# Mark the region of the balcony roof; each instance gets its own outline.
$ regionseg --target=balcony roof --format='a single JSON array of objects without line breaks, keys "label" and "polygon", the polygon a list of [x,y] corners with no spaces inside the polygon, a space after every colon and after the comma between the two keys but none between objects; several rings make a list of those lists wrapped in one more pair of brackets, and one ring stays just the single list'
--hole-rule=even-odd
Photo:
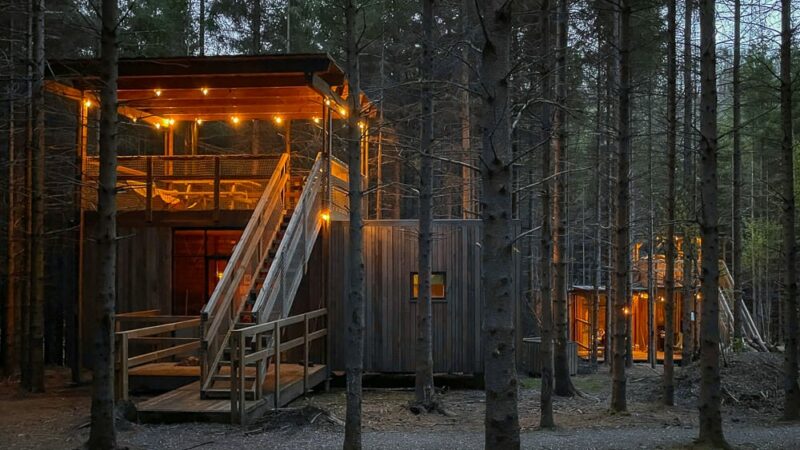
[{"label": "balcony roof", "polygon": [[[167,120],[202,120],[206,121],[238,119],[309,119],[321,116],[324,102],[329,101],[335,116],[341,117],[345,114],[347,93],[344,85],[345,73],[328,54],[281,54],[276,55],[151,58],[124,58],[119,60],[118,94],[121,113],[127,116],[152,122]],[[96,101],[101,87],[99,59],[50,60],[50,76],[47,85],[50,91],[69,97],[87,98]],[[362,109],[370,103],[362,95],[361,101]]]}]

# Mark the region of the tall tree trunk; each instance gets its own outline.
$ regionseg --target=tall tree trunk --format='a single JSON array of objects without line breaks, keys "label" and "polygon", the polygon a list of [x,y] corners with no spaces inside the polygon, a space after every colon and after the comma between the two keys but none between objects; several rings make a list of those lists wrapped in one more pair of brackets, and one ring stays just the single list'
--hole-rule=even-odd
[{"label": "tall tree trunk", "polygon": [[34,16],[33,9],[35,0],[29,0],[27,5],[26,64],[25,146],[23,186],[20,192],[25,200],[22,226],[24,230],[20,266],[25,276],[20,281],[20,312],[19,317],[22,330],[19,340],[19,356],[21,383],[23,389],[31,390],[31,354],[30,350],[31,342],[31,305],[32,267],[31,263],[32,235],[32,174],[34,121],[33,117],[33,81],[34,73],[32,64],[34,51],[33,28]]},{"label": "tall tree trunk", "polygon": [[676,137],[677,127],[677,96],[676,92],[677,76],[677,61],[676,38],[677,27],[676,10],[676,0],[668,0],[668,33],[667,102],[667,171],[668,182],[667,205],[667,237],[665,279],[665,325],[663,371],[663,401],[665,405],[670,406],[674,404],[674,385],[673,381],[674,371],[673,351],[674,345],[675,261],[676,256],[675,241],[676,177],[677,142]]},{"label": "tall tree trunk", "polygon": [[657,362],[656,343],[655,310],[658,280],[655,274],[655,249],[656,245],[655,228],[655,213],[653,177],[653,140],[652,117],[653,113],[652,96],[653,86],[648,86],[647,105],[647,126],[648,182],[648,200],[649,204],[648,213],[648,247],[647,278],[648,294],[647,302],[648,306],[647,311],[647,338],[648,362],[654,370]]},{"label": "tall tree trunk", "polygon": [[783,176],[781,188],[784,267],[783,293],[784,355],[784,386],[785,394],[783,415],[785,419],[794,420],[800,418],[800,387],[798,383],[798,314],[797,305],[797,245],[795,233],[795,212],[793,146],[792,95],[791,51],[792,39],[791,16],[791,0],[782,0],[781,27],[780,72],[781,125],[783,134],[781,149]]},{"label": "tall tree trunk", "polygon": [[[595,173],[595,260],[594,291],[591,309],[591,349],[590,361],[592,370],[596,370],[598,362],[598,353],[599,313],[601,292],[600,287],[602,280],[602,244],[601,223],[602,217],[601,208],[602,186],[601,169],[602,165],[601,152],[601,143],[604,132],[602,121],[602,74],[601,65],[598,60],[596,87],[596,134],[594,162],[596,168]],[[598,43],[598,50],[603,48],[602,44]]]},{"label": "tall tree trunk", "polygon": [[433,94],[431,86],[433,71],[433,29],[434,23],[433,0],[422,0],[423,18],[422,24],[424,37],[421,65],[421,74],[422,88],[420,92],[422,115],[420,150],[419,227],[418,243],[419,242],[418,266],[419,287],[416,314],[417,326],[415,400],[419,405],[428,410],[434,407],[434,390],[432,344],[431,261],[432,224],[433,216],[432,193],[433,174],[431,156],[433,149]]},{"label": "tall tree trunk", "polygon": [[703,444],[727,447],[722,431],[719,358],[720,352],[719,301],[718,297],[719,247],[717,156],[718,151],[717,134],[717,117],[715,17],[715,0],[700,0],[701,59],[700,150],[702,175],[701,180],[701,193],[702,211],[700,219],[702,264],[701,277],[702,306],[701,325],[701,380],[699,404],[700,422],[699,442]]},{"label": "tall tree trunk", "polygon": [[485,448],[519,448],[520,443],[517,401],[518,395],[515,350],[514,306],[511,291],[513,287],[512,219],[512,178],[511,137],[508,90],[510,70],[510,46],[512,17],[511,2],[504,0],[490,0],[477,5],[484,34],[480,68],[480,78],[483,87],[482,106],[480,125],[483,144],[481,154],[481,171],[483,191],[481,212],[483,224],[482,255],[482,274],[485,303],[483,315],[483,335],[486,402],[485,417]]},{"label": "tall tree trunk", "polygon": [[630,113],[630,19],[631,13],[630,0],[621,0],[619,8],[615,15],[619,18],[619,83],[618,140],[619,144],[618,159],[617,201],[616,232],[616,271],[615,275],[616,283],[614,295],[614,307],[612,311],[613,348],[612,357],[612,388],[611,409],[616,412],[626,411],[626,346],[628,332],[627,327],[629,309],[627,305],[630,260],[629,245],[630,220],[629,161],[631,148]]},{"label": "tall tree trunk", "polygon": [[[546,143],[542,149],[542,168],[541,203],[542,213],[541,217],[540,268],[541,334],[540,354],[541,362],[541,410],[540,427],[551,428],[555,426],[552,400],[554,384],[553,373],[553,325],[552,302],[552,266],[553,252],[551,187],[552,183],[549,179],[552,173],[550,146],[548,142],[552,136],[550,105],[545,101],[542,105],[542,141]],[[551,67],[549,54],[551,49],[550,37],[551,29],[550,25],[551,7],[550,0],[540,0],[540,58],[541,64],[540,73],[543,98],[550,99],[552,95],[551,88]]]},{"label": "tall tree trunk", "polygon": [[361,169],[362,165],[360,119],[360,97],[359,36],[356,22],[359,11],[353,0],[348,0],[345,4],[346,80],[348,87],[347,146],[349,169],[349,260],[350,276],[345,316],[347,320],[346,389],[347,393],[344,449],[360,449],[362,445],[361,411],[362,407],[362,382],[364,347],[364,319],[365,311],[364,296],[365,270],[363,258],[362,180]]},{"label": "tall tree trunk", "polygon": [[[693,168],[694,135],[693,130],[693,85],[692,74],[693,70],[692,47],[692,21],[694,0],[685,1],[684,32],[683,72],[684,97],[683,102],[683,193],[685,202],[684,211],[687,223],[695,220],[695,213],[692,199],[695,188],[695,178]],[[693,274],[694,266],[693,245],[690,225],[683,225],[683,286],[681,299],[682,305],[681,333],[682,337],[682,365],[688,364],[691,360],[694,350],[693,324],[692,320],[693,304]]]},{"label": "tall tree trunk", "polygon": [[553,156],[553,247],[553,271],[555,276],[552,288],[553,296],[555,335],[554,370],[555,380],[555,394],[561,396],[573,396],[575,391],[570,378],[567,350],[568,334],[568,323],[566,288],[566,264],[564,260],[566,227],[566,216],[564,212],[565,171],[566,119],[566,54],[568,42],[568,0],[559,0],[557,12],[556,79],[556,107],[554,111],[553,133],[550,145]]},{"label": "tall tree trunk", "polygon": [[[19,280],[21,276],[20,260],[22,232],[20,228],[22,212],[19,204],[22,200],[19,190],[21,181],[19,163],[21,156],[16,140],[15,117],[14,83],[9,81],[7,87],[8,117],[8,133],[7,137],[8,151],[8,215],[7,228],[8,236],[6,300],[2,339],[3,343],[3,366],[5,375],[10,376],[15,373],[17,369],[19,344],[18,330],[19,324],[20,302]],[[13,21],[9,24],[8,37],[8,46],[9,74],[15,74],[16,43],[14,40],[16,32]]]},{"label": "tall tree trunk", "polygon": [[[474,2],[470,0],[463,0],[461,14],[461,21],[463,38],[466,42],[462,44],[461,56],[462,62],[458,67],[459,81],[463,87],[459,92],[458,96],[461,142],[461,150],[463,154],[464,161],[471,163],[473,159],[471,147],[471,132],[472,124],[471,120],[470,93],[468,89],[470,78],[470,48],[472,37],[473,16],[469,13],[474,9]],[[475,204],[475,177],[472,169],[468,167],[462,167],[462,218],[467,219],[476,217]]]},{"label": "tall tree trunk", "polygon": [[743,182],[742,177],[741,130],[741,78],[740,74],[741,56],[741,0],[734,0],[734,38],[733,61],[733,190],[732,198],[733,204],[733,243],[732,256],[733,260],[734,302],[733,308],[734,322],[733,326],[734,350],[739,351],[743,350],[743,316],[742,312],[743,304],[743,274],[742,265],[743,245],[742,241],[743,219],[742,203],[741,199]]},{"label": "tall tree trunk", "polygon": [[200,0],[199,5],[199,55],[204,57],[205,53],[205,30],[206,12],[205,10],[206,0]]},{"label": "tall tree trunk", "polygon": [[262,22],[262,9],[261,0],[254,0],[252,3],[252,8],[250,20],[251,42],[251,54],[256,55],[260,54],[262,49],[262,30],[261,26]]},{"label": "tall tree trunk", "polygon": [[45,388],[44,381],[44,249],[45,240],[44,219],[45,204],[45,163],[44,74],[44,45],[45,33],[44,0],[34,0],[33,7],[33,72],[32,103],[34,126],[32,140],[31,182],[32,188],[32,215],[31,220],[32,234],[31,273],[30,336],[29,352],[30,376],[30,391],[43,392]]},{"label": "tall tree trunk", "polygon": [[88,445],[89,449],[112,449],[116,447],[116,433],[114,419],[114,321],[116,294],[116,279],[117,227],[116,223],[117,207],[116,199],[117,163],[117,108],[118,48],[117,43],[118,5],[116,0],[103,0],[101,8],[101,98],[99,150],[100,158],[98,195],[97,248],[97,274],[98,294],[96,303],[91,416],[91,431]]}]

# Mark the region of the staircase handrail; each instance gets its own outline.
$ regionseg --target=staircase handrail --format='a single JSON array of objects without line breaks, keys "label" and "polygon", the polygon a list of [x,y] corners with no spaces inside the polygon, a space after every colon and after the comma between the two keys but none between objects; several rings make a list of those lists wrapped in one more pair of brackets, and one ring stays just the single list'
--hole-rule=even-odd
[{"label": "staircase handrail", "polygon": [[246,226],[232,253],[227,265],[208,302],[201,311],[202,333],[202,343],[201,360],[203,385],[205,388],[210,379],[209,374],[213,374],[213,368],[219,363],[229,334],[251,290],[274,238],[278,232],[285,208],[285,198],[284,191],[289,179],[289,155],[285,152],[281,157]]},{"label": "staircase handrail", "polygon": [[319,153],[304,185],[302,193],[299,199],[253,307],[253,314],[259,324],[267,321],[279,297],[282,301],[282,317],[289,313],[290,302],[298,287],[303,275],[302,271],[297,271],[290,278],[289,270],[292,262],[299,258],[304,269],[314,245],[322,223],[324,165],[325,159]]}]

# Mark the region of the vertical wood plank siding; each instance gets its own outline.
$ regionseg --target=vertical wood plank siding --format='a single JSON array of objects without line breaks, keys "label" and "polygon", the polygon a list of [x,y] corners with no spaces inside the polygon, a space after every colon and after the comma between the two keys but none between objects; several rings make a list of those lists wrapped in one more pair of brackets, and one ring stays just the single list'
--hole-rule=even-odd
[{"label": "vertical wood plank siding", "polygon": [[[413,220],[367,221],[364,228],[364,259],[366,267],[366,329],[365,370],[375,372],[413,372],[416,332],[415,317],[417,302],[411,299],[411,274],[417,271],[417,221]],[[446,273],[446,300],[433,300],[434,360],[434,371],[438,373],[482,373],[481,330],[482,298],[481,293],[480,256],[481,222],[476,220],[434,220],[433,235],[432,271]],[[331,229],[331,257],[332,263],[331,300],[328,306],[331,315],[332,365],[335,370],[344,370],[344,305],[349,268],[347,264],[347,222],[333,222]],[[516,321],[519,329],[521,307],[517,288],[515,286]],[[515,252],[515,282],[520,279],[519,252]],[[521,349],[521,333],[517,333],[517,348]]]}]

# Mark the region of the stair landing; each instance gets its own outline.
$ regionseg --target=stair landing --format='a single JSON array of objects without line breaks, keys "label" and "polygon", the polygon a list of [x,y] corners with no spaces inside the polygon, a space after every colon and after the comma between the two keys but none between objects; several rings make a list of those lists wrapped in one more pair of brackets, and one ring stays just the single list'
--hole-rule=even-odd
[{"label": "stair landing", "polygon": [[[136,405],[139,421],[151,423],[202,422],[231,423],[231,399],[200,399],[200,382],[198,381],[160,395],[140,402]],[[303,395],[303,366],[299,364],[281,363],[280,368],[280,389],[278,407],[283,406]],[[260,400],[246,401],[246,410],[249,417],[275,407],[275,399],[274,390],[275,382],[274,365],[270,365],[263,386],[264,397]],[[327,376],[326,365],[315,365],[308,367],[308,390],[326,381]]]}]

